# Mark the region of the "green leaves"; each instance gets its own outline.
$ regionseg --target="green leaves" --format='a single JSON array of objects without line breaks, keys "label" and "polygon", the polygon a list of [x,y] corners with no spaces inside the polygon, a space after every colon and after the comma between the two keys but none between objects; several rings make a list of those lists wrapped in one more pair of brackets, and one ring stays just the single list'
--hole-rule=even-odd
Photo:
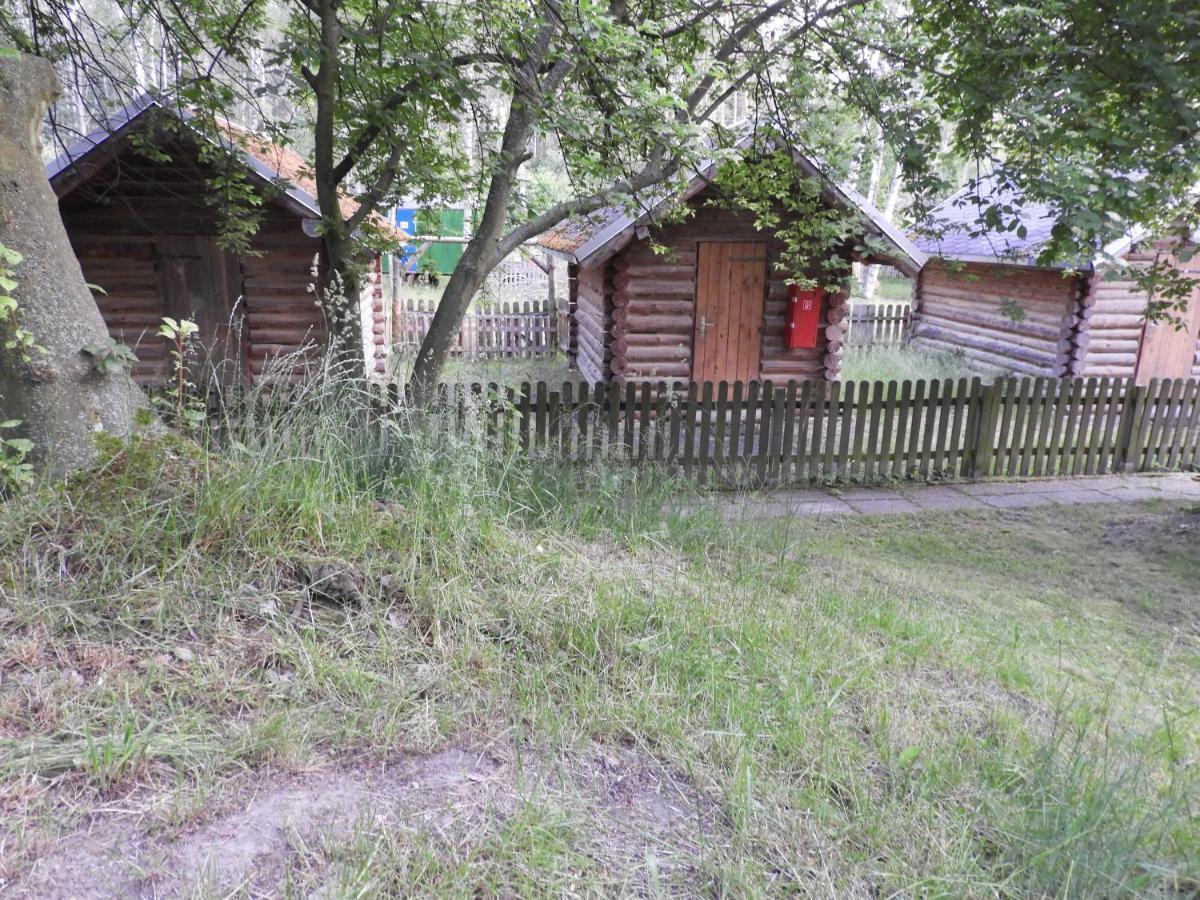
[{"label": "green leaves", "polygon": [[137,361],[136,354],[125,344],[110,337],[105,341],[86,345],[80,351],[89,358],[95,371],[102,375],[109,375],[126,374],[131,371],[133,366]]}]

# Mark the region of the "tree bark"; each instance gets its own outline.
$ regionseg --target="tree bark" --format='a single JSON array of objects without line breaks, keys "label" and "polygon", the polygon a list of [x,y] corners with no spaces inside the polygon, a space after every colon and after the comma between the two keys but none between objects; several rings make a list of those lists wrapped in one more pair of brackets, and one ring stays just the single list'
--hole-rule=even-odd
[{"label": "tree bark", "polygon": [[500,149],[499,162],[490,183],[479,225],[454,270],[436,310],[415,362],[410,384],[413,399],[419,405],[425,405],[432,396],[456,334],[471,301],[482,285],[487,275],[503,258],[500,246],[518,170],[525,158],[526,148],[532,129],[532,117],[525,99],[515,92]]},{"label": "tree bark", "polygon": [[320,16],[320,60],[316,74],[307,76],[315,95],[316,109],[314,136],[314,175],[324,228],[321,252],[321,299],[328,323],[330,340],[334,357],[351,375],[366,375],[367,369],[362,322],[360,288],[361,279],[356,263],[352,228],[345,227],[340,206],[340,184],[335,172],[333,154],[337,93],[340,74],[340,54],[343,34],[337,14],[339,7],[337,0],[319,0],[317,6]]},{"label": "tree bark", "polygon": [[19,323],[46,352],[35,351],[27,362],[0,347],[0,419],[21,419],[23,433],[35,443],[34,461],[57,478],[92,464],[96,455],[95,435],[100,432],[126,437],[134,430],[136,411],[145,405],[145,397],[127,373],[99,374],[82,351],[85,346],[109,341],[109,334],[72,250],[41,160],[38,135],[42,118],[61,88],[49,61],[29,56],[1,56],[0,61],[0,229],[0,242],[24,256],[15,273],[18,285],[14,294],[20,308]]}]

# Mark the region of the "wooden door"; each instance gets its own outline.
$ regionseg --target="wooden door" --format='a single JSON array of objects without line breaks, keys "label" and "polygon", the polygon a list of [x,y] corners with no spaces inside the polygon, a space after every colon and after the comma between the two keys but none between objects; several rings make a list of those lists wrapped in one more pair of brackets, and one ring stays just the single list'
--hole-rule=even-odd
[{"label": "wooden door", "polygon": [[[1153,378],[1168,379],[1190,377],[1200,335],[1200,288],[1193,288],[1188,307],[1183,313],[1173,313],[1173,318],[1183,321],[1183,328],[1177,328],[1174,322],[1163,320],[1145,323],[1140,343],[1135,377],[1138,384],[1145,385]],[[1198,273],[1187,272],[1188,276],[1195,277]]]},{"label": "wooden door", "polygon": [[156,240],[160,288],[165,315],[177,319],[191,319],[200,328],[194,340],[195,358],[190,360],[190,376],[195,384],[208,384],[213,376],[220,384],[231,384],[241,379],[245,362],[242,350],[242,305],[238,302],[243,290],[239,258],[219,247],[214,237],[202,235],[161,236]]},{"label": "wooden door", "polygon": [[697,248],[696,295],[693,346],[692,377],[694,381],[744,381],[758,378],[760,374],[762,325],[767,269],[767,245],[763,242],[701,242]]}]

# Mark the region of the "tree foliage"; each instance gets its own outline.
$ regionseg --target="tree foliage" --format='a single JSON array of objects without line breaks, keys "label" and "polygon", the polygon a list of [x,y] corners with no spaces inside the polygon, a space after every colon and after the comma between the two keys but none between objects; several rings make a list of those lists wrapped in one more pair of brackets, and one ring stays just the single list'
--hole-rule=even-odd
[{"label": "tree foliage", "polygon": [[[475,228],[418,360],[417,381],[435,380],[457,323],[488,271],[522,243],[567,217],[614,205],[638,210],[682,184],[701,160],[728,156],[737,136],[721,116],[733,98],[746,97],[750,130],[764,126],[838,175],[862,179],[868,158],[895,160],[917,216],[948,193],[963,163],[1003,188],[1003,198],[977,191],[977,229],[1018,229],[1012,198],[1049,203],[1059,219],[1040,261],[1080,263],[1135,226],[1154,234],[1197,225],[1192,189],[1200,177],[1196,132],[1200,89],[1200,10],[1186,0],[1034,0],[1025,4],[985,0],[749,0],[736,4],[689,0],[587,0],[482,0],[468,5],[402,0],[30,0],[22,16],[6,15],[4,27],[40,52],[82,60],[85,70],[101,73],[106,59],[125,60],[140,28],[152,27],[172,60],[171,96],[209,113],[284,98],[294,117],[263,116],[272,137],[310,149],[324,221],[325,265],[353,299],[355,249],[370,213],[405,197],[429,207],[460,200],[475,210]],[[529,179],[535,143],[559,162],[562,178]],[[363,206],[347,216],[338,207],[338,192],[353,193]],[[88,12],[104,7],[106,26],[82,26]],[[1163,271],[1142,276],[1162,284],[1173,276]],[[748,203],[758,188],[743,179]]]}]

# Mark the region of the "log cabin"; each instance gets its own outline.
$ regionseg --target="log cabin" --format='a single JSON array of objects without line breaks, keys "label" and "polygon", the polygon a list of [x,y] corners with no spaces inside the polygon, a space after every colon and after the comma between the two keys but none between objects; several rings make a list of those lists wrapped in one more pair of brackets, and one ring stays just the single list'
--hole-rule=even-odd
[{"label": "log cabin", "polygon": [[[807,274],[784,271],[780,266],[782,243],[773,232],[758,228],[753,214],[720,201],[717,164],[706,164],[691,179],[682,195],[658,200],[638,217],[620,208],[605,209],[586,220],[569,220],[542,235],[537,243],[568,263],[572,359],[587,382],[650,380],[735,381],[837,379],[846,330],[848,292],[800,291],[789,288],[789,277]],[[845,260],[890,264],[913,278],[925,260],[908,238],[858,193],[831,180],[813,160],[794,152],[793,161],[805,177],[819,180],[821,203],[855,214],[857,232],[838,251]],[[662,212],[682,202],[690,213],[681,220],[663,217]],[[808,307],[801,320],[793,318],[800,307]],[[873,251],[863,252],[868,238]]]},{"label": "log cabin", "polygon": [[[962,354],[972,368],[984,373],[1058,377],[1131,376],[1143,385],[1153,378],[1200,377],[1200,290],[1194,290],[1177,323],[1146,320],[1148,298],[1115,261],[1139,266],[1167,259],[1191,278],[1200,278],[1200,257],[1178,258],[1179,241],[1134,232],[1108,246],[1092,260],[1060,265],[1041,264],[1037,258],[1055,223],[1055,212],[1046,205],[1020,201],[984,180],[965,189],[935,209],[921,231],[933,236],[917,236],[916,245],[930,257],[914,285],[913,346]],[[994,231],[981,226],[981,206],[1004,202],[1024,231]]]},{"label": "log cabin", "polygon": [[[163,316],[195,320],[203,363],[198,376],[225,384],[297,379],[326,343],[328,329],[314,289],[320,211],[303,157],[228,125],[225,148],[188,126],[189,114],[143,96],[115,115],[105,127],[77,141],[46,167],[47,175],[58,198],[64,225],[86,281],[94,287],[97,303],[112,337],[127,344],[137,356],[132,375],[144,386],[159,384],[169,375],[169,347],[156,333]],[[247,181],[261,198],[261,219],[245,253],[233,253],[221,246],[219,211],[210,185],[219,165]],[[388,354],[388,324],[380,255],[369,256],[360,298],[365,360],[371,373],[385,372]],[[351,198],[342,198],[343,216],[358,208]]]}]

